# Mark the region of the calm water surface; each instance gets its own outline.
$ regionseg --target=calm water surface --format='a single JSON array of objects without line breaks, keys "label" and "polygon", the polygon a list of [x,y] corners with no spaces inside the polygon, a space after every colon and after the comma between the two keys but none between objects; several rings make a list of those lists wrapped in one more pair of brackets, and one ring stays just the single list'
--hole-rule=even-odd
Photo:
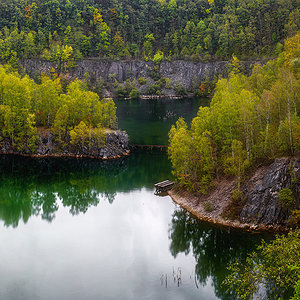
[{"label": "calm water surface", "polygon": [[117,112],[119,127],[127,131],[130,137],[130,141],[132,144],[151,145],[168,145],[168,133],[172,125],[177,121],[179,117],[183,117],[189,123],[196,115],[200,105],[208,105],[208,99],[180,99],[178,100],[162,98],[163,99],[147,100],[116,100]]},{"label": "calm water surface", "polygon": [[0,157],[0,299],[32,300],[39,299],[224,299],[230,299],[221,283],[226,273],[225,268],[228,263],[238,258],[244,258],[259,242],[261,237],[235,231],[229,232],[223,229],[199,222],[188,213],[173,203],[169,197],[159,197],[154,195],[153,183],[170,178],[170,166],[165,152],[157,151],[136,151],[126,158],[110,161],[63,159],[34,159],[4,156]]}]

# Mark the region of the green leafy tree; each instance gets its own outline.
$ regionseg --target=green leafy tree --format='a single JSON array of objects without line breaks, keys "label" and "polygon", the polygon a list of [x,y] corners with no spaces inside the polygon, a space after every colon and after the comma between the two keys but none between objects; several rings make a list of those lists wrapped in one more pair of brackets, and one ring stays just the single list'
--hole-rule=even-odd
[{"label": "green leafy tree", "polygon": [[188,185],[190,182],[190,175],[191,177],[190,170],[191,166],[190,161],[190,156],[192,153],[192,141],[190,133],[187,128],[187,125],[184,120],[181,118],[176,122],[176,126],[173,125],[169,133],[169,143],[170,145],[168,149],[169,156],[173,166],[173,171],[174,175],[176,175],[182,185],[183,184]]},{"label": "green leafy tree", "polygon": [[246,262],[235,262],[228,267],[230,274],[223,283],[241,299],[249,299],[257,290],[259,284],[263,283],[266,285],[268,293],[268,299],[276,299],[280,297],[283,299],[287,299],[287,295],[290,290],[294,290],[294,295],[292,299],[296,299],[299,292],[300,260],[300,230],[295,230],[290,232],[287,236],[281,235],[276,237],[276,239],[269,243],[263,242],[257,249],[257,251],[250,255],[246,260]]},{"label": "green leafy tree", "polygon": [[240,190],[240,187],[241,181],[246,169],[249,165],[249,162],[247,158],[246,152],[247,151],[243,150],[243,143],[237,140],[233,140],[232,145],[232,149],[231,156],[227,158],[226,157],[225,165],[225,169],[228,173],[236,176],[237,178],[237,189]]},{"label": "green leafy tree", "polygon": [[164,57],[164,55],[162,51],[158,50],[154,56],[153,58],[153,62],[156,64],[160,64]]},{"label": "green leafy tree", "polygon": [[57,63],[57,69],[59,73],[64,71],[64,72],[70,67],[73,51],[73,50],[72,46],[64,45],[59,44],[61,43],[55,43],[50,45],[50,49],[45,49],[42,57],[47,60],[52,61]]},{"label": "green leafy tree", "polygon": [[155,39],[152,33],[151,34],[147,34],[145,37],[144,44],[143,42],[144,54],[145,56],[151,58],[152,56],[153,48],[153,44],[155,40]]},{"label": "green leafy tree", "polygon": [[56,114],[58,109],[60,105],[59,100],[59,96],[62,92],[62,88],[59,79],[52,80],[48,77],[42,77],[42,83],[36,86],[35,90],[33,92],[32,99],[32,103],[33,109],[36,113],[37,126],[44,126],[49,127],[53,125]]}]

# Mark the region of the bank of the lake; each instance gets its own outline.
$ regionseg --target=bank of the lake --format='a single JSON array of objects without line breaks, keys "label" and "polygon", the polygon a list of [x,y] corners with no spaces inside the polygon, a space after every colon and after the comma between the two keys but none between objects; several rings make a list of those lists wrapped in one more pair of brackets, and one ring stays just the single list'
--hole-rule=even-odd
[{"label": "bank of the lake", "polygon": [[79,158],[110,159],[114,159],[129,155],[130,151],[129,146],[129,137],[126,132],[118,130],[107,130],[103,133],[105,134],[103,146],[99,147],[94,145],[90,146],[87,143],[79,149],[71,144],[69,139],[67,143],[62,144],[57,142],[57,140],[51,132],[52,131],[38,131],[37,140],[37,146],[34,152],[30,151],[26,147],[23,151],[19,151],[8,140],[0,142],[0,155],[12,155],[10,154],[33,157],[70,157]]},{"label": "bank of the lake", "polygon": [[253,232],[270,231],[286,231],[290,229],[289,218],[291,214],[289,207],[285,207],[280,203],[278,194],[283,189],[290,188],[293,192],[297,204],[300,200],[300,188],[298,183],[300,178],[300,160],[299,156],[278,158],[268,164],[256,168],[243,183],[241,189],[244,199],[239,202],[232,201],[232,195],[237,186],[236,178],[222,178],[214,181],[213,188],[206,194],[196,194],[180,188],[174,188],[168,193],[176,203],[180,205],[201,220],[221,225],[228,227],[237,228]]},{"label": "bank of the lake", "polygon": [[[228,204],[230,204],[231,199],[225,198],[224,199],[224,195],[219,196],[224,200],[220,202],[220,199],[216,199],[217,205],[216,203],[213,211],[207,211],[205,208],[206,197],[200,197],[196,196],[192,193],[185,190],[178,190],[175,189],[168,191],[168,195],[172,198],[172,200],[197,218],[198,220],[217,225],[222,226],[226,228],[231,228],[244,230],[250,232],[254,232],[259,233],[267,231],[274,232],[284,232],[289,230],[289,228],[284,226],[272,225],[267,225],[251,223],[244,223],[237,219],[231,220],[223,216],[223,209],[225,209]],[[221,192],[218,188],[213,196],[213,197]],[[228,188],[231,189],[231,185],[230,182]]]}]

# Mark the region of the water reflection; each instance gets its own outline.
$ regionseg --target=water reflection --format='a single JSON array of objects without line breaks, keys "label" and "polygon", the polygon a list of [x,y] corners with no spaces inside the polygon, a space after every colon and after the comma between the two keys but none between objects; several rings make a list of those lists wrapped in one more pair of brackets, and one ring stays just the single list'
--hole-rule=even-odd
[{"label": "water reflection", "polygon": [[153,183],[169,178],[170,168],[166,153],[158,151],[139,151],[126,158],[113,161],[103,161],[84,159],[33,159],[17,157],[0,157],[0,218],[8,228],[2,228],[0,239],[2,245],[1,252],[0,275],[3,279],[0,284],[0,299],[163,299],[230,299],[221,283],[225,275],[225,266],[236,258],[244,258],[260,238],[239,232],[230,232],[197,222],[190,214],[179,208],[167,197],[161,198],[154,195]]},{"label": "water reflection", "polygon": [[249,253],[254,250],[261,240],[262,235],[254,235],[234,230],[230,232],[224,228],[214,227],[206,223],[200,222],[184,209],[179,208],[174,211],[169,231],[170,245],[170,252],[175,257],[180,253],[185,253],[185,255],[192,253],[196,261],[195,270],[195,286],[199,285],[203,286],[207,284],[208,280],[212,280],[216,296],[222,299],[232,299],[232,296],[227,294],[225,287],[221,284],[226,275],[226,266],[237,259],[244,260]]},{"label": "water reflection", "polygon": [[61,158],[51,159],[44,158],[34,159],[15,156],[0,156],[0,217],[7,226],[17,227],[20,219],[27,222],[32,214],[50,222],[54,219],[58,208],[58,202],[61,202],[64,207],[68,207],[72,215],[84,213],[92,206],[98,206],[100,199],[113,203],[117,192],[128,192],[134,189],[139,189],[144,187],[152,189],[155,182],[166,179],[170,173],[170,165],[164,152],[156,151],[137,151],[126,158],[110,161],[105,161],[86,159],[65,159]]}]

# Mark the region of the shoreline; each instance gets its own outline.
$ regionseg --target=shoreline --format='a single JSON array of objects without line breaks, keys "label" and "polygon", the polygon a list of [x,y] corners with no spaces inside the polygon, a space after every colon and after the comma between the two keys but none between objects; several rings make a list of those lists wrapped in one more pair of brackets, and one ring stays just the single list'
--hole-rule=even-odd
[{"label": "shoreline", "polygon": [[35,158],[87,158],[94,159],[107,160],[111,160],[125,157],[129,156],[130,152],[130,150],[129,150],[121,155],[119,155],[108,157],[104,157],[88,155],[70,154],[72,153],[66,154],[68,153],[60,153],[40,154],[32,154],[16,152],[0,152],[0,156],[5,155],[10,155],[26,157]]},{"label": "shoreline", "polygon": [[[193,94],[181,95],[169,94],[171,95],[147,95],[141,94],[138,98],[134,98],[134,99],[126,97],[122,99],[121,100],[157,100],[161,99],[174,100],[191,99],[195,97],[194,96]],[[113,95],[110,97],[105,97],[102,99],[107,100],[112,98],[114,100],[120,100],[120,99],[113,97]],[[212,98],[212,96],[203,96],[203,98]]]},{"label": "shoreline", "polygon": [[289,228],[283,226],[275,225],[269,225],[250,223],[243,223],[238,220],[232,220],[226,219],[221,216],[220,209],[218,213],[215,209],[211,212],[206,212],[202,204],[206,201],[204,196],[203,199],[197,197],[186,191],[176,191],[173,189],[167,192],[173,201],[188,211],[198,219],[198,220],[212,224],[218,225],[229,228],[238,229],[253,233],[272,232],[272,233],[279,232],[285,232],[289,231]]},{"label": "shoreline", "polygon": [[127,133],[116,129],[115,131],[107,132],[105,138],[105,143],[99,148],[94,144],[89,148],[86,146],[80,148],[72,146],[70,143],[66,144],[63,148],[59,148],[51,133],[52,132],[39,132],[38,135],[39,142],[34,152],[30,151],[24,147],[25,149],[21,151],[16,151],[17,149],[13,147],[10,141],[6,141],[0,144],[0,155],[17,155],[25,157],[40,158],[54,157],[67,158],[85,158],[106,160],[119,158],[128,156],[130,154],[129,143],[128,145],[129,138]]}]

